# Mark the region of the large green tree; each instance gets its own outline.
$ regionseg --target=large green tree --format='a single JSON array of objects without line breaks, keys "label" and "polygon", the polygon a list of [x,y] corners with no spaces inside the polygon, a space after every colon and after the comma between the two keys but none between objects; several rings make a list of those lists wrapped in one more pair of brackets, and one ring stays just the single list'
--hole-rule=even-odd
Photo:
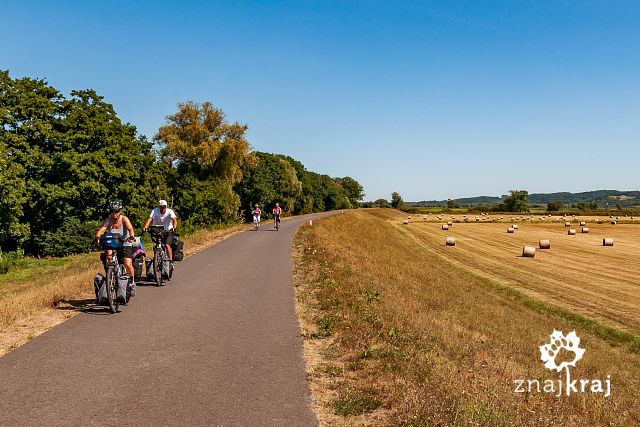
[{"label": "large green tree", "polygon": [[167,116],[165,125],[160,128],[154,139],[162,146],[162,159],[174,167],[170,184],[174,191],[176,205],[182,219],[193,225],[205,225],[232,221],[236,219],[240,205],[240,198],[232,188],[242,180],[244,167],[254,162],[246,136],[247,126],[239,123],[228,123],[222,110],[216,108],[209,102],[201,103],[188,102],[178,104],[178,110],[175,114]]},{"label": "large green tree", "polygon": [[504,197],[503,202],[506,212],[529,212],[528,190],[510,190],[510,194]]},{"label": "large green tree", "polygon": [[358,207],[360,201],[364,198],[365,194],[362,185],[358,183],[355,179],[347,176],[336,180],[342,187],[346,195],[349,200],[351,207],[355,208]]},{"label": "large green tree", "polygon": [[403,204],[403,200],[399,193],[397,192],[393,192],[391,196],[391,206],[394,208],[400,208]]},{"label": "large green tree", "polygon": [[[0,191],[7,194],[10,207],[1,220],[0,228],[7,229],[1,237],[0,246],[10,248],[22,245],[31,253],[43,255],[58,255],[77,250],[59,243],[65,241],[58,236],[65,235],[68,241],[87,234],[86,222],[92,226],[103,216],[105,203],[111,199],[121,199],[129,209],[128,213],[138,224],[142,214],[142,205],[151,206],[151,193],[145,190],[146,172],[154,169],[154,157],[150,145],[143,137],[137,137],[135,127],[121,122],[112,107],[92,90],[72,91],[68,100],[44,81],[26,78],[12,80],[7,72],[0,72],[0,163],[11,163],[11,171],[9,177],[0,176]],[[15,186],[10,179],[21,181]]]}]

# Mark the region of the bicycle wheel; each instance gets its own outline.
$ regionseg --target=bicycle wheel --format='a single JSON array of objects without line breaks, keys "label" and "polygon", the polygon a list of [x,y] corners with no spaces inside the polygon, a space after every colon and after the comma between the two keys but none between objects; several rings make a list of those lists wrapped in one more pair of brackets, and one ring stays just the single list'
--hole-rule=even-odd
[{"label": "bicycle wheel", "polygon": [[154,253],[153,267],[156,284],[158,287],[163,286],[163,270],[162,251],[155,248]]},{"label": "bicycle wheel", "polygon": [[107,270],[106,285],[106,290],[108,303],[110,311],[114,314],[118,312],[117,289],[118,283],[117,278],[117,274],[116,270],[114,266],[110,266]]}]

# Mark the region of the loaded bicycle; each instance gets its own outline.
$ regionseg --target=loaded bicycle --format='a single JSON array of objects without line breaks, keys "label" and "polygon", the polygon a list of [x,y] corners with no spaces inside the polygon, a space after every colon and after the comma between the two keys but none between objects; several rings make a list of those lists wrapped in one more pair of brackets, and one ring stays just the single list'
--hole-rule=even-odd
[{"label": "loaded bicycle", "polygon": [[[173,268],[166,251],[165,243],[168,232],[163,225],[152,225],[149,229],[150,238],[154,244],[153,251],[153,258],[150,265],[152,269],[151,272],[154,277],[157,286],[163,286],[165,278],[170,281]],[[146,274],[149,275],[149,269]]]},{"label": "loaded bicycle", "polygon": [[[104,285],[107,304],[111,313],[118,313],[120,303],[128,304],[131,296],[131,289],[129,285],[129,278],[126,268],[119,258],[118,251],[123,245],[124,241],[130,241],[118,234],[104,233],[99,240],[100,245],[104,251],[101,257],[104,263],[106,276]],[[98,301],[101,304],[99,289],[96,289]],[[118,294],[122,295],[124,292],[124,301],[118,298]]]}]

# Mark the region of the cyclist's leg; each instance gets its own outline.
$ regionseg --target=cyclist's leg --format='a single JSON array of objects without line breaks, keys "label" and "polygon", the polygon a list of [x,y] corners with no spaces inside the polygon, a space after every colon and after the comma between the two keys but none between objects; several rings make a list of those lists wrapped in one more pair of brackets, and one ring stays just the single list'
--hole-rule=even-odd
[{"label": "cyclist's leg", "polygon": [[165,246],[168,259],[171,261],[173,260],[171,244],[172,246],[174,239],[174,234],[173,230],[172,230],[167,233],[165,240]]},{"label": "cyclist's leg", "polygon": [[132,261],[133,249],[131,246],[124,246],[122,249],[122,261],[127,271],[127,272],[132,279],[133,281],[134,275],[135,277]]}]

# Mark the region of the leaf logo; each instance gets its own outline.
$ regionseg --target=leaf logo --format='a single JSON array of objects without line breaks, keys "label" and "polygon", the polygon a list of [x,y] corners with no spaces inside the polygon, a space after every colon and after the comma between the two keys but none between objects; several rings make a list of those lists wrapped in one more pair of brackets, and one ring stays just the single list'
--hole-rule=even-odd
[{"label": "leaf logo", "polygon": [[[575,367],[577,362],[584,356],[585,349],[579,347],[580,343],[580,339],[573,330],[565,336],[562,332],[554,329],[553,333],[550,336],[551,342],[539,347],[541,355],[541,360],[545,363],[545,367],[550,370],[555,370],[560,373],[562,369],[567,369],[567,374],[569,366]],[[568,351],[574,353],[574,357],[572,361],[568,362],[564,361],[559,364],[556,364],[556,357],[563,348]]]}]

